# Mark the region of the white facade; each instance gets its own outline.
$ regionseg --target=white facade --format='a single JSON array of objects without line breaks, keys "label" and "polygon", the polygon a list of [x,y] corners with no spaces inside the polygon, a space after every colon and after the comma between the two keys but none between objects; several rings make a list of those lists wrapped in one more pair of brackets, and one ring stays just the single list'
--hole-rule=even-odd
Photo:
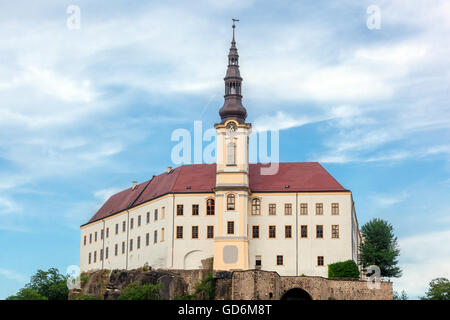
[{"label": "white facade", "polygon": [[[330,192],[312,193],[287,192],[285,193],[255,193],[250,196],[248,202],[248,224],[243,226],[249,243],[248,264],[250,269],[255,268],[256,255],[261,257],[261,269],[275,271],[284,276],[307,275],[327,276],[327,264],[350,259],[357,261],[357,250],[360,240],[357,222],[352,203],[351,192]],[[207,239],[207,226],[214,226],[214,233],[217,232],[217,215],[206,215],[206,200],[214,197],[214,193],[205,194],[174,194],[165,196],[82,227],[81,234],[80,267],[81,271],[100,269],[135,269],[147,264],[153,268],[180,269],[201,269],[201,260],[213,256],[214,239]],[[252,215],[251,202],[255,197],[261,200],[261,215]],[[323,238],[316,238],[316,225],[323,225]],[[316,215],[316,203],[323,203],[323,215]],[[339,214],[333,215],[331,211],[332,202],[339,205]],[[339,230],[338,238],[332,238],[332,225],[338,226]],[[269,226],[275,226],[276,233],[275,238],[269,238]],[[183,239],[176,239],[177,227],[183,227]],[[292,214],[285,215],[285,204],[292,204]],[[253,226],[259,226],[259,238],[253,238]],[[269,215],[269,204],[275,204],[276,215]],[[306,215],[300,213],[301,204],[307,204],[308,211]],[[192,215],[192,205],[199,205],[199,215]],[[192,226],[198,227],[198,238],[192,238]],[[285,226],[291,226],[291,237],[286,239]],[[307,238],[301,236],[301,226],[307,226]],[[183,215],[177,215],[177,207],[183,204]],[[283,265],[277,265],[277,258],[283,255]],[[323,257],[323,266],[319,266],[317,260],[319,256]],[[224,220],[231,220],[234,213],[228,211],[230,218]],[[149,234],[149,243],[147,246],[147,234]],[[151,220],[147,223],[147,213]],[[155,209],[158,216],[155,221]],[[142,222],[139,226],[139,215]],[[116,235],[116,224],[119,231]],[[92,258],[89,264],[89,254]],[[155,243],[155,230],[157,239]],[[101,235],[103,229],[103,240]]]}]

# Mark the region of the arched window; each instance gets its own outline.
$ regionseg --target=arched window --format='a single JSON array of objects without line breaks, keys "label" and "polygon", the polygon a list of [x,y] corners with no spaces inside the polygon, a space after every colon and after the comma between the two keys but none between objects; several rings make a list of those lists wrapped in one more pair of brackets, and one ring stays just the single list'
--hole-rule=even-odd
[{"label": "arched window", "polygon": [[227,195],[227,210],[235,210],[235,196],[234,194],[231,194]]},{"label": "arched window", "polygon": [[236,87],[235,83],[231,83],[231,94],[236,94]]},{"label": "arched window", "polygon": [[227,144],[227,165],[236,165],[236,144],[232,141]]},{"label": "arched window", "polygon": [[214,215],[215,213],[215,203],[214,199],[208,199],[206,203],[207,210],[206,214],[209,215]]},{"label": "arched window", "polygon": [[252,201],[252,215],[260,215],[261,213],[261,204],[259,199],[255,198]]}]

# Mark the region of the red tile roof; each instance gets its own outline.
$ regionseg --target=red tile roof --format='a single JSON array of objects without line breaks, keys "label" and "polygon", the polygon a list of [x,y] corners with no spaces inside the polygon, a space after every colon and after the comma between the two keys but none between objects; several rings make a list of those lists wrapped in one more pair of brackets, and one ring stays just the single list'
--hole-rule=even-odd
[{"label": "red tile roof", "polygon": [[[154,177],[150,180],[140,184],[133,190],[130,188],[122,191],[110,197],[106,202],[89,221],[89,223],[93,222],[138,205],[159,197],[169,193],[202,193],[213,192],[216,182],[216,164],[195,164],[193,165],[184,165],[177,168],[168,173],[167,172]],[[303,163],[279,163],[278,173],[274,175],[261,175],[261,168],[268,166],[261,164],[250,164],[249,173],[250,189],[254,192],[298,192],[339,191],[349,191],[341,185],[317,162],[305,162]]]}]

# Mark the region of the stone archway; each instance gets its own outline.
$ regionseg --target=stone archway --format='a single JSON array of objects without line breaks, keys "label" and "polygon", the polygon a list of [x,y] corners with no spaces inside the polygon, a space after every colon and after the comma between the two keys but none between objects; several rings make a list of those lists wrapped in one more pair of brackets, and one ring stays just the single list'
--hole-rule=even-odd
[{"label": "stone archway", "polygon": [[312,300],[312,298],[310,294],[306,291],[300,288],[293,288],[288,290],[282,295],[281,300]]},{"label": "stone archway", "polygon": [[204,252],[200,250],[193,250],[189,252],[184,256],[183,267],[186,270],[201,269],[202,265],[201,260],[204,259]]}]

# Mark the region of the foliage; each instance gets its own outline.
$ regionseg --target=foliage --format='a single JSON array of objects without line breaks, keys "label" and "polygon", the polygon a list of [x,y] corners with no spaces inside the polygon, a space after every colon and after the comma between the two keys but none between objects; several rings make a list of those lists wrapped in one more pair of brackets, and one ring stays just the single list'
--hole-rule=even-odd
[{"label": "foliage", "polygon": [[119,300],[159,300],[160,296],[159,292],[162,288],[162,284],[152,285],[154,284],[146,284],[142,285],[138,282],[133,282],[126,287],[128,288],[123,289],[120,295]]},{"label": "foliage", "polygon": [[5,299],[8,300],[48,300],[48,298],[39,294],[38,292],[32,289],[28,288],[23,288],[19,290],[19,292],[14,296],[10,296]]},{"label": "foliage", "polygon": [[82,273],[81,272],[80,277],[81,286],[84,286],[86,283],[88,279],[88,275],[86,273]]},{"label": "foliage", "polygon": [[371,265],[375,265],[379,267],[381,272],[381,276],[390,277],[401,277],[401,270],[397,265],[400,252],[398,245],[397,238],[394,234],[392,225],[384,220],[375,218],[364,225],[361,229],[364,240],[360,246],[360,262],[364,269],[365,268]]},{"label": "foliage", "polygon": [[184,293],[180,296],[178,296],[174,297],[174,300],[195,300],[196,296],[195,294]]},{"label": "foliage", "polygon": [[394,291],[393,294],[393,300],[408,300],[408,297],[405,291],[403,289],[400,295],[397,291]]},{"label": "foliage", "polygon": [[356,263],[352,260],[348,260],[343,262],[338,262],[331,264],[328,265],[328,278],[359,278],[360,274],[360,272]]},{"label": "foliage", "polygon": [[215,281],[211,273],[209,273],[207,277],[203,280],[196,284],[195,289],[195,294],[198,300],[212,300],[214,299],[215,285]]},{"label": "foliage", "polygon": [[441,277],[442,278],[437,278],[432,280],[429,284],[429,288],[424,297],[421,297],[422,300],[450,300],[450,282],[448,279]]},{"label": "foliage", "polygon": [[104,300],[101,297],[93,295],[86,295],[80,294],[82,295],[74,295],[72,298],[72,300]]},{"label": "foliage", "polygon": [[150,268],[148,264],[148,262],[146,262],[143,267],[143,271],[145,271],[145,272],[150,270]]}]

